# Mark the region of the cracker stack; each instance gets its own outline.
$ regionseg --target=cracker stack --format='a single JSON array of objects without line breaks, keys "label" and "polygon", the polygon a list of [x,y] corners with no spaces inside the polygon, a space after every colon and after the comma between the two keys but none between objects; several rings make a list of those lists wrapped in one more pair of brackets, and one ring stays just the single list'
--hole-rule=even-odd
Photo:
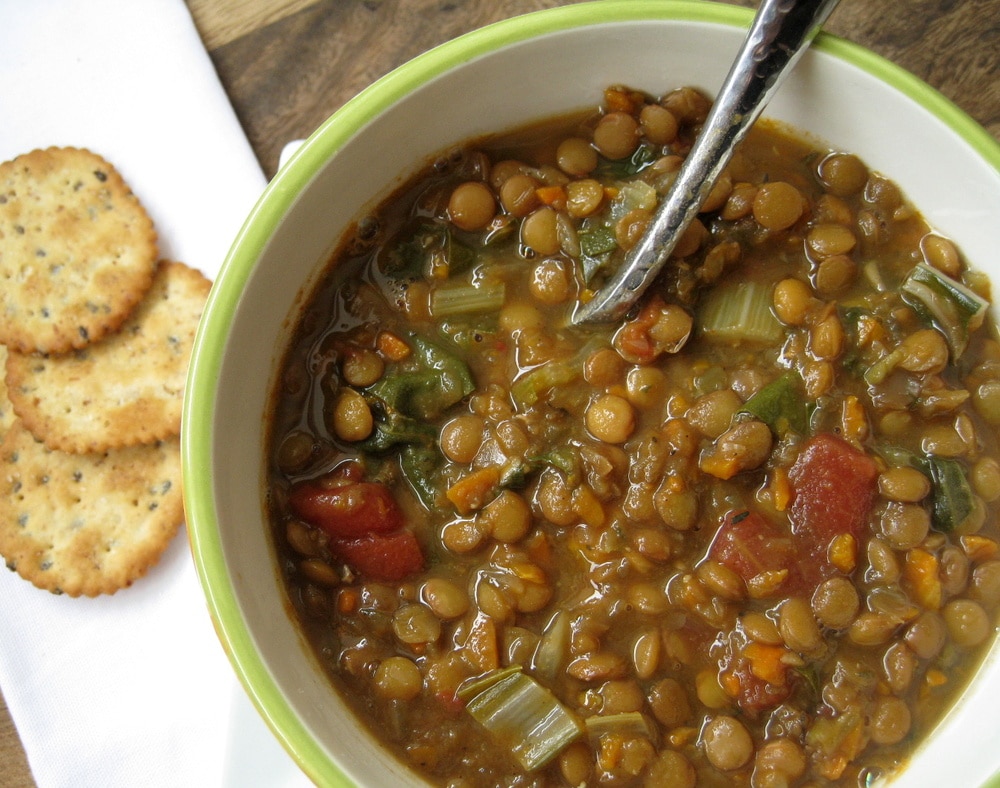
[{"label": "cracker stack", "polygon": [[155,564],[183,521],[179,443],[181,402],[193,338],[211,283],[196,270],[177,262],[158,261],[157,233],[143,206],[111,164],[87,149],[49,147],[0,164],[0,414],[0,552],[8,567],[40,588],[72,596],[110,594],[133,583]]}]

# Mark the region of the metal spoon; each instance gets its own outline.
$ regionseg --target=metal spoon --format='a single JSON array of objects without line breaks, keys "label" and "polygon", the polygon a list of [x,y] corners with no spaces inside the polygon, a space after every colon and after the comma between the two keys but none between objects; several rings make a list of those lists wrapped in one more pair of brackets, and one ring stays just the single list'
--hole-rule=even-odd
[{"label": "metal spoon", "polygon": [[696,140],[665,200],[661,203],[643,237],[627,254],[623,264],[591,299],[577,308],[571,320],[575,323],[615,321],[625,315],[661,270],[681,235],[698,213],[699,208],[729,161],[733,152],[837,4],[839,0],[763,0],[747,36]]}]

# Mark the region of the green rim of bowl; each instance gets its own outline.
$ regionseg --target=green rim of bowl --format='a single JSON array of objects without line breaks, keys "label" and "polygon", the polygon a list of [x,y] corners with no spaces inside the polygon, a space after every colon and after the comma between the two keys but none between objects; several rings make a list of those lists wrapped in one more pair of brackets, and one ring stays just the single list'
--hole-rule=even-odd
[{"label": "green rim of bowl", "polygon": [[[262,717],[301,769],[320,785],[349,786],[353,784],[303,726],[257,654],[225,566],[211,490],[213,435],[213,404],[230,326],[259,254],[292,202],[328,159],[357,132],[395,102],[424,83],[470,59],[512,43],[576,27],[649,19],[669,19],[748,27],[752,18],[751,10],[699,0],[600,0],[541,11],[502,21],[462,36],[425,53],[385,76],[343,106],[304,143],[266,188],[233,244],[208,299],[193,349],[184,407],[181,449],[185,481],[185,502],[193,557],[217,633],[238,677]],[[924,82],[874,53],[829,34],[820,35],[813,46],[866,71],[928,109],[968,143],[988,163],[1000,172],[1000,145],[968,115]]]}]

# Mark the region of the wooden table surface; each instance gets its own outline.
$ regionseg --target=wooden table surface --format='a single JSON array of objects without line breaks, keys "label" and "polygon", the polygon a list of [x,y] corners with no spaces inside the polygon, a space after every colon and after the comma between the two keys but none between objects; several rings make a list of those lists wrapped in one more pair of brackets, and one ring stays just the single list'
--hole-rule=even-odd
[{"label": "wooden table surface", "polygon": [[[186,0],[200,33],[267,177],[274,174],[284,142],[305,137],[347,100],[383,74],[424,51],[468,31],[512,16],[581,0],[278,0]],[[862,45],[904,67],[942,92],[1000,140],[1000,0],[842,0],[825,29]],[[14,726],[0,695],[0,783],[7,788],[35,786]],[[742,6],[756,6],[752,0],[725,0]]]}]

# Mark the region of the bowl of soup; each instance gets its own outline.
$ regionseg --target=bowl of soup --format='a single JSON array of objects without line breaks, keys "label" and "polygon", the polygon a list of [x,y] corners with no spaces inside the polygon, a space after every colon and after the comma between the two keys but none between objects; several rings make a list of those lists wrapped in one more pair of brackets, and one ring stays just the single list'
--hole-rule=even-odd
[{"label": "bowl of soup", "polygon": [[994,772],[1000,669],[993,644],[1000,601],[1000,350],[991,303],[1000,210],[1000,147],[963,113],[914,77],[847,41],[820,35],[739,150],[654,286],[624,319],[601,325],[573,321],[643,232],[683,162],[751,20],[747,10],[706,3],[603,1],[514,18],[447,43],[382,78],[323,124],[275,176],[240,232],[211,293],[192,359],[182,438],[189,536],[210,612],[235,671],[268,726],[310,779],[321,785],[983,785]]}]

